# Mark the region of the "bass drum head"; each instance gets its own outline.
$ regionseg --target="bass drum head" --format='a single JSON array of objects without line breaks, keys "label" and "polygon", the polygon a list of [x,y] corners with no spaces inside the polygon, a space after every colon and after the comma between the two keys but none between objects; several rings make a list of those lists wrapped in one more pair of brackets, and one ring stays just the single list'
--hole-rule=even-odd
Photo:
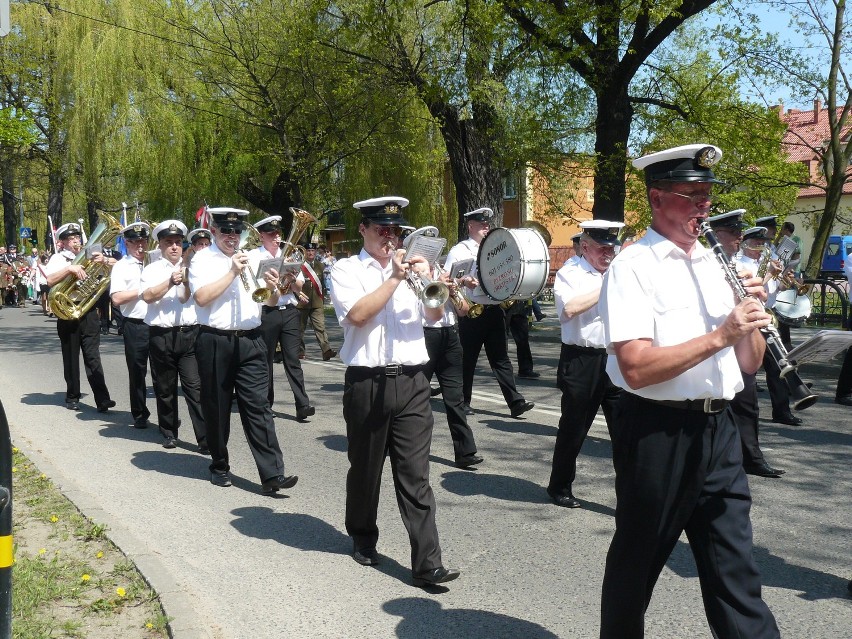
[{"label": "bass drum head", "polygon": [[539,233],[530,228],[510,229],[498,227],[491,230],[481,243],[477,258],[477,270],[481,288],[492,299],[498,301],[529,299],[539,294],[546,284],[549,271],[549,254],[546,243]]},{"label": "bass drum head", "polygon": [[775,303],[773,310],[779,321],[785,324],[795,327],[802,326],[811,314],[812,306],[809,296],[805,295],[798,295],[795,289],[790,288],[777,294]]}]

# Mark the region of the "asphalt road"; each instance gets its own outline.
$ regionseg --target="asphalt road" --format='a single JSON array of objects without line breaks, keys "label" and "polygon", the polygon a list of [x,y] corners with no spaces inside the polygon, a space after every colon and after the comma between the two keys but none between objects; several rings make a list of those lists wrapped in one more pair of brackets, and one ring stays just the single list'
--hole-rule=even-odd
[{"label": "asphalt road", "polygon": [[[309,423],[296,423],[290,393],[280,364],[276,371],[276,423],[288,473],[301,476],[298,485],[281,497],[264,497],[235,412],[230,448],[234,486],[226,490],[210,485],[207,459],[196,454],[185,406],[181,405],[186,443],[171,451],[161,448],[158,430],[131,428],[121,337],[103,337],[102,356],[116,409],[106,416],[96,413],[85,378],[81,413],[63,408],[64,385],[54,323],[32,306],[0,310],[0,394],[12,428],[13,440],[93,519],[108,526],[110,536],[137,564],[163,598],[175,639],[357,638],[450,639],[597,637],[603,563],[614,526],[614,480],[608,431],[599,416],[581,454],[574,494],[584,502],[584,509],[564,510],[550,504],[544,491],[559,414],[559,395],[554,386],[559,337],[553,314],[533,333],[533,351],[541,381],[518,380],[520,389],[537,407],[521,419],[511,419],[487,367],[477,371],[472,425],[485,462],[474,471],[456,470],[441,401],[433,401],[436,421],[430,468],[445,564],[462,570],[461,579],[431,593],[410,585],[409,546],[394,500],[389,469],[385,471],[380,517],[382,566],[365,568],[350,559],[351,543],[344,530],[345,433],[341,404],[343,367],[339,360],[323,363],[316,342],[309,338],[305,377],[317,414]],[[769,463],[788,470],[782,479],[752,478],[755,556],[763,576],[764,595],[785,637],[844,638],[852,637],[852,600],[845,589],[852,574],[852,470],[852,411],[832,402],[838,364],[802,369],[823,399],[802,414],[806,424],[794,428],[762,421],[761,441]],[[692,556],[683,537],[663,572],[647,615],[647,636],[663,638],[709,637]],[[341,333],[333,319],[328,322],[333,345],[340,345]],[[768,394],[761,393],[761,414],[769,414]]]}]

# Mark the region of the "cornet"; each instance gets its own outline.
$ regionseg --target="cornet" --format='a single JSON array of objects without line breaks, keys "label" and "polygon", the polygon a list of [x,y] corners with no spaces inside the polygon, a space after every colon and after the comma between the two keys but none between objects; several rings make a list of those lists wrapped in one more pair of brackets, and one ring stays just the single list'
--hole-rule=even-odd
[{"label": "cornet", "polygon": [[[250,264],[248,264],[240,270],[240,278],[246,291],[251,291],[253,301],[260,303],[264,302],[270,297],[272,292],[264,286],[260,285]],[[251,224],[246,224],[244,229],[240,236],[240,241],[238,249],[239,252],[247,252],[262,245],[259,233]]]}]

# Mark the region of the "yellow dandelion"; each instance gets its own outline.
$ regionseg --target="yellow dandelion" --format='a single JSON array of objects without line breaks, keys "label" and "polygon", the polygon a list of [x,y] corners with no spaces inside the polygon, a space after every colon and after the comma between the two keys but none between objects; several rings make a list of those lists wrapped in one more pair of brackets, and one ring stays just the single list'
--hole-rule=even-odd
[{"label": "yellow dandelion", "polygon": [[147,622],[145,626],[147,630],[148,629],[153,629],[153,625],[151,622]]},{"label": "yellow dandelion", "polygon": [[40,477],[41,481],[42,480],[48,479],[47,478],[46,474],[41,474]]},{"label": "yellow dandelion", "polygon": [[59,518],[55,515],[52,515],[50,519],[51,522],[54,523],[58,522]]},{"label": "yellow dandelion", "polygon": [[16,447],[13,447],[12,450],[13,453],[18,453],[19,451],[20,450]]},{"label": "yellow dandelion", "polygon": [[98,551],[96,555],[96,558],[103,558],[104,554],[102,551]]},{"label": "yellow dandelion", "polygon": [[11,470],[12,473],[16,473],[18,468],[13,466]]},{"label": "yellow dandelion", "polygon": [[122,598],[126,596],[126,591],[123,587],[119,587],[116,590],[116,592],[120,598],[121,596]]},{"label": "yellow dandelion", "polygon": [[83,574],[81,578],[82,581],[84,582],[88,582],[91,578],[92,577],[88,574]]},{"label": "yellow dandelion", "polygon": [[38,554],[40,555],[44,555],[46,552],[46,548],[41,548],[38,550]]}]

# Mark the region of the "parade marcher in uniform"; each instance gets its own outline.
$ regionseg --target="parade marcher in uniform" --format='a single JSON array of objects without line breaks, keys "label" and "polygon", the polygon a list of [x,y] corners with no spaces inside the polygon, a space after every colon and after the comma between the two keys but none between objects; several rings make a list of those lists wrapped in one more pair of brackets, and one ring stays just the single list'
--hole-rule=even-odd
[{"label": "parade marcher in uniform", "polygon": [[531,379],[538,379],[541,375],[534,370],[534,364],[529,341],[529,312],[530,304],[528,300],[515,300],[504,310],[507,333],[511,335],[516,346],[516,352],[518,363],[518,378]]},{"label": "parade marcher in uniform", "polygon": [[[65,406],[71,410],[79,410],[80,382],[79,360],[82,353],[85,370],[96,404],[98,412],[105,413],[115,405],[107,388],[99,351],[100,336],[97,312],[94,306],[78,320],[57,319],[57,331],[61,345],[64,375],[66,383]],[[79,280],[86,279],[87,274],[83,265],[71,263],[82,249],[81,236],[81,227],[77,224],[69,223],[61,226],[56,230],[57,244],[57,252],[50,259],[44,268],[48,286],[54,286],[71,274]],[[105,257],[101,254],[94,254],[90,257],[93,263],[102,263],[113,264],[114,260]]]},{"label": "parade marcher in uniform", "polygon": [[212,242],[212,235],[209,229],[203,228],[197,228],[190,231],[189,232],[186,239],[192,249],[192,253],[196,253],[201,250],[210,246]]},{"label": "parade marcher in uniform", "polygon": [[[456,282],[451,280],[437,268],[428,277],[433,280],[440,279],[449,287],[450,296],[442,309],[442,317],[434,322],[424,317],[424,337],[429,360],[426,375],[431,382],[432,375],[436,376],[440,385],[439,392],[442,397],[453,444],[456,467],[469,468],[483,462],[483,457],[478,454],[474,436],[466,418],[463,401],[463,353],[458,334],[458,317],[466,314],[469,308],[467,301],[459,293]],[[411,243],[418,234],[436,238],[439,233],[437,227],[427,226],[410,235],[403,240],[403,248],[408,249]]]},{"label": "parade marcher in uniform", "polygon": [[[285,476],[283,458],[276,433],[267,391],[269,380],[267,349],[260,330],[261,316],[260,304],[252,299],[252,290],[247,290],[240,275],[244,268],[250,268],[248,255],[239,250],[240,238],[248,211],[223,207],[207,209],[213,220],[212,232],[215,244],[195,254],[189,266],[190,289],[196,304],[199,333],[196,343],[196,355],[201,376],[201,402],[211,459],[211,483],[224,488],[231,485],[227,445],[230,433],[232,394],[236,390],[237,404],[247,441],[255,461],[261,481],[261,492],[268,494],[294,486],[298,480],[297,475]],[[265,277],[266,287],[271,289],[277,284],[278,272],[272,269]]]},{"label": "parade marcher in uniform", "polygon": [[717,181],[710,167],[722,156],[719,148],[700,144],[674,148],[637,159],[632,164],[644,172],[653,222],[642,239],[621,250],[606,274],[599,302],[609,354],[606,373],[623,391],[616,410],[613,448],[616,471],[616,530],[608,552],[602,590],[601,639],[634,639],[644,636],[644,619],[657,579],[680,536],[685,531],[694,556],[711,633],[720,639],[773,639],[780,636],[776,622],[761,596],[760,576],[753,557],[749,485],[743,469],[739,436],[727,404],[743,386],[739,371],[756,372],[766,344],[759,330],[772,320],[758,300],[767,296],[758,277],[742,281],[747,297],[738,304],[716,255],[697,241],[711,203],[711,188]]},{"label": "parade marcher in uniform", "polygon": [[302,266],[304,281],[301,292],[307,297],[307,303],[299,305],[300,317],[300,354],[305,355],[305,342],[304,335],[309,322],[322,352],[322,357],[325,362],[337,356],[337,351],[330,346],[325,326],[323,285],[325,265],[316,255],[317,248],[315,243],[307,243],[303,245],[305,252],[305,262]]},{"label": "parade marcher in uniform", "polygon": [[[846,352],[836,386],[835,402],[842,405],[852,406],[852,346]],[[848,284],[848,290],[852,293],[852,260],[848,259],[844,261],[844,270]],[[849,329],[852,330],[852,318],[850,318]],[[852,581],[849,585],[852,586]]]},{"label": "parade marcher in uniform", "polygon": [[379,564],[377,515],[382,471],[386,455],[390,458],[397,503],[411,543],[411,560],[414,586],[427,586],[451,581],[459,576],[459,571],[443,567],[435,517],[436,504],[429,480],[429,457],[434,419],[430,405],[429,383],[425,371],[429,359],[424,338],[422,320],[439,321],[444,311],[440,308],[425,308],[406,281],[408,268],[428,276],[428,264],[422,256],[412,257],[409,264],[402,264],[403,250],[397,250],[400,226],[408,224],[400,213],[409,200],[399,197],[381,197],[353,204],[363,215],[358,228],[364,244],[360,254],[337,261],[332,270],[331,297],[345,337],[340,355],[346,367],[342,412],[346,423],[350,466],[346,484],[346,531],[353,538],[355,562],[368,566]]},{"label": "parade marcher in uniform", "polygon": [[510,409],[512,417],[517,417],[534,408],[534,403],[526,401],[516,388],[512,367],[508,354],[506,337],[505,314],[499,303],[482,293],[476,275],[476,260],[480,245],[490,229],[493,211],[485,207],[466,213],[464,217],[468,238],[455,245],[448,253],[444,269],[450,273],[455,262],[472,258],[474,262],[472,272],[464,277],[468,290],[466,295],[472,302],[483,305],[482,313],[476,319],[468,316],[459,319],[460,340],[463,348],[463,393],[466,414],[472,414],[471,401],[474,375],[480,352],[484,345],[488,360],[500,387],[505,401]]},{"label": "parade marcher in uniform", "polygon": [[[763,250],[765,245],[769,244],[769,260],[763,282],[768,294],[766,309],[772,309],[779,289],[779,281],[776,276],[782,271],[778,261],[778,257],[771,245],[771,229],[775,228],[759,225],[746,231],[736,261],[740,268],[748,270],[756,274],[764,257]],[[772,420],[777,423],[792,425],[801,425],[802,419],[792,414],[790,406],[790,392],[787,383],[781,378],[779,365],[768,351],[764,357],[763,366],[772,406]],[[789,350],[789,327],[787,327],[787,339],[782,333],[781,338]],[[774,225],[775,215],[759,219]],[[762,237],[754,230],[764,228]],[[778,327],[781,335],[783,323],[779,322]]]},{"label": "parade marcher in uniform", "polygon": [[[311,404],[305,388],[304,374],[299,359],[300,327],[300,313],[297,307],[299,296],[305,279],[300,273],[295,277],[289,274],[283,278],[283,286],[273,292],[271,298],[262,308],[262,318],[260,329],[267,349],[268,369],[268,401],[271,408],[274,401],[274,388],[273,371],[276,346],[280,346],[283,357],[284,369],[294,397],[297,420],[302,421],[315,414],[315,409]],[[262,246],[249,252],[252,270],[256,270],[261,260],[280,257],[282,249],[279,245],[281,241],[281,216],[275,215],[261,220],[254,225],[261,238]]]},{"label": "parade marcher in uniform", "polygon": [[157,238],[162,257],[144,268],[141,281],[144,301],[148,304],[145,322],[149,327],[149,351],[152,369],[157,373],[153,379],[157,405],[158,425],[163,438],[163,447],[169,449],[176,447],[180,422],[178,408],[178,376],[200,452],[208,455],[206,431],[200,403],[200,380],[195,348],[198,330],[195,306],[192,300],[182,260],[183,249],[182,244],[187,228],[180,220],[171,219],[162,222],[153,229],[152,234]]},{"label": "parade marcher in uniform", "polygon": [[[766,461],[759,444],[759,406],[757,392],[756,375],[741,370],[744,388],[736,394],[731,403],[731,409],[740,434],[742,446],[744,468],[747,474],[771,478],[777,478],[784,474],[784,470],[770,466]],[[728,253],[735,246],[730,237],[734,232],[731,220],[736,220],[730,213],[745,213],[741,209],[721,216],[716,216],[707,220],[717,233],[717,237],[738,271],[755,275],[767,240],[765,236],[766,231],[764,227],[754,227],[743,232],[739,226],[739,252]],[[777,282],[769,280],[768,285],[775,286]],[[770,365],[778,368],[773,359]],[[767,358],[772,359],[771,355],[764,357],[764,365]],[[787,384],[779,379],[780,384]]]},{"label": "parade marcher in uniform", "polygon": [[582,504],[573,495],[572,485],[576,476],[577,458],[599,408],[603,409],[610,435],[613,440],[614,412],[621,390],[612,383],[606,371],[607,358],[604,337],[604,330],[598,305],[604,275],[613,259],[620,244],[617,233],[624,223],[602,220],[593,220],[580,223],[584,233],[581,238],[582,256],[575,262],[569,261],[558,270],[554,284],[554,297],[561,328],[561,349],[557,375],[557,386],[562,391],[561,412],[553,455],[552,467],[547,493],[556,505],[568,508],[578,508]]},{"label": "parade marcher in uniform", "polygon": [[[96,304],[99,314],[101,334],[105,335],[109,334],[109,329],[111,325],[113,317],[113,306],[108,289],[101,296]],[[108,247],[103,247],[103,254],[107,257],[115,259],[117,261],[123,257],[119,251],[114,248]]]},{"label": "parade marcher in uniform", "polygon": [[149,327],[144,322],[147,312],[147,305],[143,299],[143,290],[141,286],[141,278],[151,228],[146,222],[134,222],[121,229],[127,253],[114,267],[111,275],[110,296],[112,303],[119,307],[123,318],[123,337],[126,363],[128,372],[130,406],[135,428],[147,428],[150,412],[146,404],[147,389],[146,384],[149,355]]}]

